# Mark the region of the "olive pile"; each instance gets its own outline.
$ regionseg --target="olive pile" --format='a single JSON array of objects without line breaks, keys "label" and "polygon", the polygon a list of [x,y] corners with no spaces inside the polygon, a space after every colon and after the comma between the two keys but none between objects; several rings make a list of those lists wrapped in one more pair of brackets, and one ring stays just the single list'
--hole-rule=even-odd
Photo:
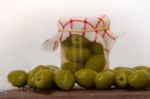
[{"label": "olive pile", "polygon": [[76,82],[79,86],[80,86],[86,89],[91,89],[106,90],[111,89],[115,87],[116,88],[124,89],[128,88],[135,89],[143,89],[147,88],[150,84],[150,67],[142,66],[137,66],[133,68],[125,67],[120,67],[122,66],[117,67],[112,70],[106,70],[99,72],[97,72],[91,69],[86,69],[88,68],[81,69],[73,73],[70,71],[66,69],[59,69],[58,67],[50,65],[48,66],[39,65],[27,73],[25,71],[21,70],[17,70],[11,71],[8,75],[8,81],[14,86],[18,87],[22,87],[27,86],[33,89],[38,90],[58,89],[60,90],[67,91],[72,90]]}]

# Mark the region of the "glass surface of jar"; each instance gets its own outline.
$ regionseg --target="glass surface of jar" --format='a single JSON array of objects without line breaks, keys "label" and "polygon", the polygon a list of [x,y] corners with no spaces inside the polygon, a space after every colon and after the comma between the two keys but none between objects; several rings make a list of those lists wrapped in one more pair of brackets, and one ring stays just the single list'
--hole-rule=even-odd
[{"label": "glass surface of jar", "polygon": [[54,50],[58,47],[58,43],[60,43],[61,47],[61,68],[69,70],[74,73],[78,70],[84,68],[92,69],[93,70],[97,72],[99,72],[109,68],[109,53],[111,50],[112,46],[116,40],[116,35],[112,34],[110,31],[110,22],[109,18],[105,15],[98,17],[79,17],[63,18],[59,19],[58,24],[58,32],[51,42],[50,43],[52,50]]}]

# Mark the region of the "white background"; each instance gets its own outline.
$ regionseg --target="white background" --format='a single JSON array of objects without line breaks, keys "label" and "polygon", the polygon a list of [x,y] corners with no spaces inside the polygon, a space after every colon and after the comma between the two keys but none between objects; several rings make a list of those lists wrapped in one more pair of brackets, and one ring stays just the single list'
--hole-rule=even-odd
[{"label": "white background", "polygon": [[119,65],[124,66],[149,65],[150,65],[150,5],[150,0],[0,0],[0,90],[12,88],[8,84],[6,78],[7,72],[13,69],[23,69],[28,70],[39,64],[54,64],[58,66],[60,65],[60,56],[59,49],[55,52],[45,52],[41,49],[41,45],[44,40],[50,37],[55,34],[57,30],[56,25],[57,27],[57,21],[59,17],[72,16],[98,16],[102,14],[106,14],[110,17],[112,21],[111,28],[112,32],[119,35],[120,37],[115,44],[110,54],[110,67],[112,68]]}]

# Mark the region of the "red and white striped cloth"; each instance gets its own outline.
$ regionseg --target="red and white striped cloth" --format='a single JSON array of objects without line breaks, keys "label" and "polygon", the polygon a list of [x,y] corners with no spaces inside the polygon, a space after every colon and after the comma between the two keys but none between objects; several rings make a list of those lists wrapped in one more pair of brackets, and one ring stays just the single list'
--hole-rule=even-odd
[{"label": "red and white striped cloth", "polygon": [[[69,36],[73,34],[77,34],[82,35],[92,42],[102,43],[101,44],[103,45],[104,49],[106,52],[110,52],[111,49],[114,43],[117,38],[117,36],[111,33],[110,30],[110,22],[109,18],[105,15],[103,15],[99,17],[79,17],[63,18],[59,19],[58,24],[58,32],[53,38],[49,39],[48,39],[44,42],[43,47],[45,50],[49,50],[54,51],[56,50],[59,44],[59,42],[64,40],[69,37]],[[78,31],[80,32],[77,32]]]}]

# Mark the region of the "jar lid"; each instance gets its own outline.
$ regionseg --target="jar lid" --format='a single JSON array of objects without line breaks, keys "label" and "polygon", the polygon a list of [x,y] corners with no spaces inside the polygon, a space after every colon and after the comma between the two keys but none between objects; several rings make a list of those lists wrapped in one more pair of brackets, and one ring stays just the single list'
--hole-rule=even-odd
[{"label": "jar lid", "polygon": [[49,39],[44,42],[43,47],[44,49],[51,50],[53,51],[57,49],[59,42],[64,40],[68,38],[69,36],[73,34],[77,34],[82,35],[92,42],[94,42],[101,43],[108,53],[112,47],[113,44],[117,37],[117,36],[113,34],[109,31],[110,29],[110,19],[105,15],[103,15],[99,17],[78,17],[60,18],[58,21],[58,32],[53,38]]}]

